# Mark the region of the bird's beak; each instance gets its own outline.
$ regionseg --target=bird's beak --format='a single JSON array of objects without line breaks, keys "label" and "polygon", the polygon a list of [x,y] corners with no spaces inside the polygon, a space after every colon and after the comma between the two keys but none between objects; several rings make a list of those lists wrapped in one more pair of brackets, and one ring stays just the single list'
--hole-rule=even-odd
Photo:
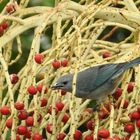
[{"label": "bird's beak", "polygon": [[60,89],[64,86],[61,84],[56,83],[56,84],[51,87],[53,90]]}]

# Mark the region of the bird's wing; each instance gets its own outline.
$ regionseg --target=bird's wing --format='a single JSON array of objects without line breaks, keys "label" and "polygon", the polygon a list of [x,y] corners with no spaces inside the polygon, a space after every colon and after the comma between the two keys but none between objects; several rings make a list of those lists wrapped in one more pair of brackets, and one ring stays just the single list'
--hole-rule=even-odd
[{"label": "bird's wing", "polygon": [[109,80],[112,76],[115,76],[113,75],[117,73],[117,71],[125,64],[119,63],[121,64],[106,64],[93,67],[88,69],[84,71],[79,74],[81,76],[77,76],[80,78],[78,78],[79,82],[77,83],[79,83],[83,86],[77,86],[81,88],[78,90],[84,90],[85,92],[89,91],[87,92],[93,91]]},{"label": "bird's wing", "polygon": [[123,67],[125,63],[121,63],[117,64],[113,64],[101,65],[99,68],[98,74],[97,75],[96,80],[93,85],[92,84],[91,91],[92,91],[96,89],[102,85],[110,79],[112,79],[112,78],[120,75],[123,71]]}]

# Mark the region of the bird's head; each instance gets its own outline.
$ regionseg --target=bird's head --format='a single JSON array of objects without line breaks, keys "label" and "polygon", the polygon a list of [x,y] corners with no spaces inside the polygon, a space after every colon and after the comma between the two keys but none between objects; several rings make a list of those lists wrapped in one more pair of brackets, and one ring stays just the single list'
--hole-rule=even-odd
[{"label": "bird's head", "polygon": [[61,76],[52,87],[52,89],[56,90],[57,89],[62,89],[69,92],[72,92],[72,84],[73,78],[73,74],[66,74],[68,75]]}]

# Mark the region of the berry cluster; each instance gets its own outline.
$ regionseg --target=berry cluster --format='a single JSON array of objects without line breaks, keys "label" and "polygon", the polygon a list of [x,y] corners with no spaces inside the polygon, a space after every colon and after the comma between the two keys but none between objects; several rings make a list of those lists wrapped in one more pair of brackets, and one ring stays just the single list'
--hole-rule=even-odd
[{"label": "berry cluster", "polygon": [[57,60],[54,60],[52,63],[53,68],[56,69],[60,68],[61,66],[65,67],[68,66],[68,61],[69,60],[65,59],[61,61]]},{"label": "berry cluster", "polygon": [[[52,63],[53,68],[56,69],[60,68],[61,66],[65,67],[68,66],[68,60],[66,59],[61,60],[63,61],[56,60],[55,59]],[[43,62],[44,56],[45,55],[38,53],[40,54],[36,54],[34,57],[34,59],[37,64],[41,64]]]},{"label": "berry cluster", "polygon": [[[6,10],[6,14],[13,14],[11,13],[15,12],[16,7],[15,9],[16,6],[15,3],[9,3],[8,5],[7,3],[5,10]],[[3,21],[0,25],[0,38],[9,27],[9,22],[7,21]]]}]

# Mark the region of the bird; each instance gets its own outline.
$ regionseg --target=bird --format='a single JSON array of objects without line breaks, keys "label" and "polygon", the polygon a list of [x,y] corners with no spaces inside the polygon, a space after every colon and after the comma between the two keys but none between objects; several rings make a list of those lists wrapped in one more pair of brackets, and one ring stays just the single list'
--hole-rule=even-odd
[{"label": "bird", "polygon": [[[133,67],[138,66],[136,65],[140,64],[140,57],[138,57],[128,62],[114,63],[101,64],[96,66],[90,67],[84,70],[77,73],[76,85],[76,89],[75,96],[79,98],[86,99],[91,99],[96,101],[100,101],[100,102],[109,95],[113,94],[116,89],[120,84],[122,81],[124,72],[130,68]],[[74,73],[69,73],[71,74],[66,74],[62,76],[59,77],[56,82],[52,87],[53,90],[60,90],[58,89],[64,90],[68,92],[72,93],[72,86],[74,75]]]}]

